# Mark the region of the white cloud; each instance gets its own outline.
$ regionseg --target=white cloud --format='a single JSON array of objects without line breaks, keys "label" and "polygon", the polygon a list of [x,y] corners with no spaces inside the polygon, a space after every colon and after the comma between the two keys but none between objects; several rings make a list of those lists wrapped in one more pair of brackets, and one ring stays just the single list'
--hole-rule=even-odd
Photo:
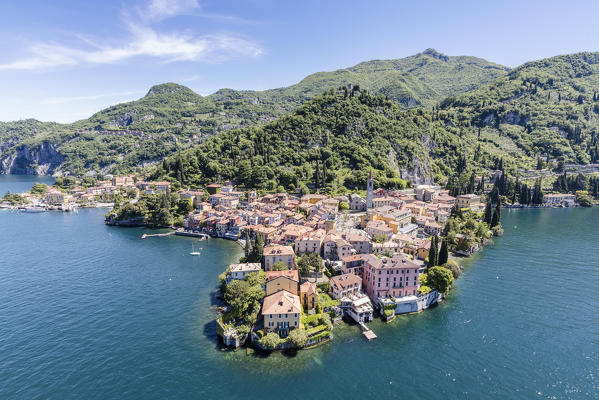
[{"label": "white cloud", "polygon": [[236,56],[245,56],[254,57],[262,54],[261,48],[255,43],[234,34],[193,35],[177,32],[158,32],[146,22],[159,20],[181,14],[199,8],[197,0],[152,0],[140,16],[146,23],[137,23],[131,20],[127,13],[124,14],[125,22],[130,32],[130,37],[126,40],[120,40],[121,45],[113,45],[97,42],[88,36],[79,34],[73,35],[82,42],[80,47],[48,42],[37,42],[25,49],[28,55],[23,58],[0,64],[0,70],[40,70],[54,67],[84,64],[108,64],[120,62],[136,57],[146,56],[159,59],[164,62],[197,61],[219,61]]},{"label": "white cloud", "polygon": [[127,60],[134,57],[145,56],[156,58],[166,62],[195,61],[220,61],[235,56],[247,56],[254,57],[262,54],[262,50],[258,45],[240,37],[229,34],[222,34],[206,35],[197,37],[178,33],[160,33],[149,27],[131,25],[132,37],[127,44],[120,46],[87,43],[88,47],[80,48],[52,43],[38,43],[28,48],[29,56],[22,59],[0,64],[0,70],[38,70],[52,67],[82,64],[109,64]]},{"label": "white cloud", "polygon": [[111,98],[129,96],[140,95],[144,92],[132,91],[126,91],[124,92],[110,93],[98,94],[94,95],[80,96],[50,97],[42,100],[41,103],[44,104],[64,104],[68,103],[90,101],[97,100],[105,98]]},{"label": "white cloud", "polygon": [[200,8],[199,4],[197,0],[151,0],[146,8],[142,13],[142,18],[149,20],[160,20],[177,15],[181,15]]}]

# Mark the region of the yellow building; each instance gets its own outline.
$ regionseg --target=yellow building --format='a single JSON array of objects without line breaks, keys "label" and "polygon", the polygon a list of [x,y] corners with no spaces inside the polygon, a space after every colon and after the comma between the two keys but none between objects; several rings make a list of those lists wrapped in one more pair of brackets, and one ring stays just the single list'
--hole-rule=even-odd
[{"label": "yellow building", "polygon": [[300,285],[300,300],[302,307],[303,305],[304,310],[308,311],[315,310],[316,306],[318,303],[318,295],[317,288],[315,284],[311,282],[305,282]]},{"label": "yellow building", "polygon": [[283,271],[267,271],[265,280],[266,284],[266,296],[269,296],[277,292],[282,291],[286,291],[298,296],[299,280],[298,270],[285,270]]},{"label": "yellow building", "polygon": [[290,329],[294,329],[299,328],[299,323],[301,312],[301,305],[299,296],[291,293],[285,290],[282,290],[264,298],[262,313],[264,320],[264,327],[266,331],[275,331],[282,337],[286,337],[289,333]]}]

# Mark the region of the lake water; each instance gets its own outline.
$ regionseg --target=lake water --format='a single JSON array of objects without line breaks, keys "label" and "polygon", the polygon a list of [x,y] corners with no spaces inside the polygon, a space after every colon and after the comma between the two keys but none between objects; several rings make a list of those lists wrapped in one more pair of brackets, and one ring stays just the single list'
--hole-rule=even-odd
[{"label": "lake water", "polygon": [[[370,325],[379,338],[367,343],[356,326],[336,327],[334,342],[296,355],[246,356],[245,351],[222,351],[216,337],[213,308],[218,275],[241,255],[240,248],[234,242],[212,239],[201,243],[185,237],[140,239],[144,229],[106,227],[103,223],[104,210],[91,209],[76,214],[53,212],[34,214],[0,211],[0,399],[281,399],[365,399],[374,398],[429,399],[463,398],[468,399],[580,399],[599,398],[599,307],[595,297],[599,279],[599,250],[598,241],[599,209],[506,210],[502,213],[505,235],[468,262],[456,288],[444,303],[417,315],[401,316],[387,326],[378,320]],[[0,193],[30,186],[36,179],[21,180],[17,177],[0,177]],[[202,247],[202,257],[189,257],[192,243]]]}]

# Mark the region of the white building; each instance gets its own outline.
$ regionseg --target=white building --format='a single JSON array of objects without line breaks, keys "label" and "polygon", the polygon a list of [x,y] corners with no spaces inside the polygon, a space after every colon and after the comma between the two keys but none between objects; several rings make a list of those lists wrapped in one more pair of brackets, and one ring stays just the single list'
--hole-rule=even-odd
[{"label": "white building", "polygon": [[555,194],[548,194],[544,195],[543,200],[544,203],[550,205],[562,205],[570,207],[574,205],[576,201],[576,196],[573,194],[553,193]]}]

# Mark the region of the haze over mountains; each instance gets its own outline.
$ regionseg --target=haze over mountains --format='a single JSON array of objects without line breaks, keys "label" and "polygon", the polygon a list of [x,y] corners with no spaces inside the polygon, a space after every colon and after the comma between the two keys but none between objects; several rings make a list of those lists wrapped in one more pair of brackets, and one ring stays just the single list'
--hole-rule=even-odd
[{"label": "haze over mountains", "polygon": [[[200,96],[186,87],[171,83],[155,86],[140,100],[113,106],[72,124],[44,123],[28,120],[0,124],[0,173],[122,173],[157,163],[167,156],[199,146],[186,154],[192,159],[200,153],[213,159],[196,158],[189,184],[220,177],[238,178],[239,172],[231,161],[249,161],[252,168],[263,167],[270,186],[283,182],[282,176],[308,164],[313,170],[301,174],[302,179],[287,184],[343,185],[353,169],[375,168],[386,179],[408,179],[418,181],[448,179],[461,169],[460,158],[467,155],[472,162],[468,169],[491,167],[499,157],[505,158],[512,167],[531,166],[540,155],[583,163],[594,162],[598,159],[597,141],[599,106],[596,90],[599,82],[598,53],[581,53],[531,62],[513,70],[475,57],[449,57],[430,49],[404,59],[368,61],[347,69],[312,74],[293,86],[257,92],[222,89],[209,96]],[[342,156],[357,138],[364,147],[373,146],[384,153],[357,160]],[[256,145],[256,139],[297,150],[298,160],[278,156],[279,149],[269,152]],[[247,148],[239,147],[237,152],[224,149],[218,154],[206,150],[232,138],[248,139]],[[329,166],[346,172],[344,176],[325,176],[320,153],[330,150],[334,156]],[[208,168],[209,161],[220,163],[219,172]],[[167,165],[162,173],[177,179]],[[325,136],[335,140],[323,142]],[[323,93],[333,87],[336,91]]]}]

